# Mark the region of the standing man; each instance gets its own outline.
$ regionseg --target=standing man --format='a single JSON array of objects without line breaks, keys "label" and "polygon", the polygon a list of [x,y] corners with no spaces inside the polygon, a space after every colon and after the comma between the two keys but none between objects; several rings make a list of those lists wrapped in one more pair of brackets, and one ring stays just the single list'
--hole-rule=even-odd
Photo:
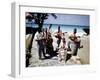
[{"label": "standing man", "polygon": [[40,61],[42,58],[42,53],[43,55],[43,57],[46,58],[45,53],[45,49],[44,51],[45,46],[43,41],[44,39],[43,35],[41,31],[39,31],[37,35],[37,39],[36,39],[38,46],[38,51]]},{"label": "standing man", "polygon": [[57,30],[56,35],[57,33],[56,38],[58,38],[57,43],[59,48],[61,42],[61,38],[62,32],[60,28],[60,26],[58,26],[58,32]]}]

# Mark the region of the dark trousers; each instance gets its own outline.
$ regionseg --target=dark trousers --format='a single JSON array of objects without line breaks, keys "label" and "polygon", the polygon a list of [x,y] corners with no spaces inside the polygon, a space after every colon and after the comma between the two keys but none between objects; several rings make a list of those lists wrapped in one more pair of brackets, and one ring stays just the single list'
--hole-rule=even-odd
[{"label": "dark trousers", "polygon": [[44,48],[39,48],[38,52],[39,54],[39,59],[43,58],[42,57],[42,53],[44,58],[45,57],[45,53]]},{"label": "dark trousers", "polygon": [[44,48],[45,50],[45,45],[44,45],[42,40],[38,40],[38,51],[39,59],[43,58],[42,57],[42,53],[43,55],[44,58],[45,56],[45,52]]},{"label": "dark trousers", "polygon": [[57,41],[58,47],[60,46],[61,38],[60,36]]}]

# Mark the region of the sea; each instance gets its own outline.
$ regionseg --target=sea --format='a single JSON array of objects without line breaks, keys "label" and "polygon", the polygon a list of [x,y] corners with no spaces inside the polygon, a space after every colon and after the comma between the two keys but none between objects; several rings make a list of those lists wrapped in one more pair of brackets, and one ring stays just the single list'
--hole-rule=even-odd
[{"label": "sea", "polygon": [[[82,36],[83,34],[87,34],[83,31],[84,27],[85,29],[89,29],[90,27],[89,26],[79,25],[75,25],[61,24],[45,24],[44,23],[43,28],[49,28],[50,26],[51,25],[52,25],[51,28],[53,32],[56,32],[58,28],[59,25],[62,31],[63,32],[67,32],[68,34],[72,34],[74,29],[77,29],[77,34],[78,36]],[[26,23],[26,27],[29,27],[38,28],[38,25],[36,24],[32,24]]]}]

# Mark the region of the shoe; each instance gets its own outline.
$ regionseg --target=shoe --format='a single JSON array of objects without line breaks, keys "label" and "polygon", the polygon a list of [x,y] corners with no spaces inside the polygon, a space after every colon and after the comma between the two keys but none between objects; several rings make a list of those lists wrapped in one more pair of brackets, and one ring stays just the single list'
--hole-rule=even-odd
[{"label": "shoe", "polygon": [[82,45],[78,48],[83,48],[83,45]]}]

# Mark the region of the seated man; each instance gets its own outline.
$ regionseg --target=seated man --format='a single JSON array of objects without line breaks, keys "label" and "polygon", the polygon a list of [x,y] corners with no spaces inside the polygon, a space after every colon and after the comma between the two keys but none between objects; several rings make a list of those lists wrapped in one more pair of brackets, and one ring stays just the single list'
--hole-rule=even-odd
[{"label": "seated man", "polygon": [[74,29],[73,35],[72,33],[69,37],[68,46],[68,48],[71,50],[72,54],[72,55],[77,56],[78,48],[82,48],[84,46],[80,46],[81,40],[76,36],[77,30],[78,29]]}]

